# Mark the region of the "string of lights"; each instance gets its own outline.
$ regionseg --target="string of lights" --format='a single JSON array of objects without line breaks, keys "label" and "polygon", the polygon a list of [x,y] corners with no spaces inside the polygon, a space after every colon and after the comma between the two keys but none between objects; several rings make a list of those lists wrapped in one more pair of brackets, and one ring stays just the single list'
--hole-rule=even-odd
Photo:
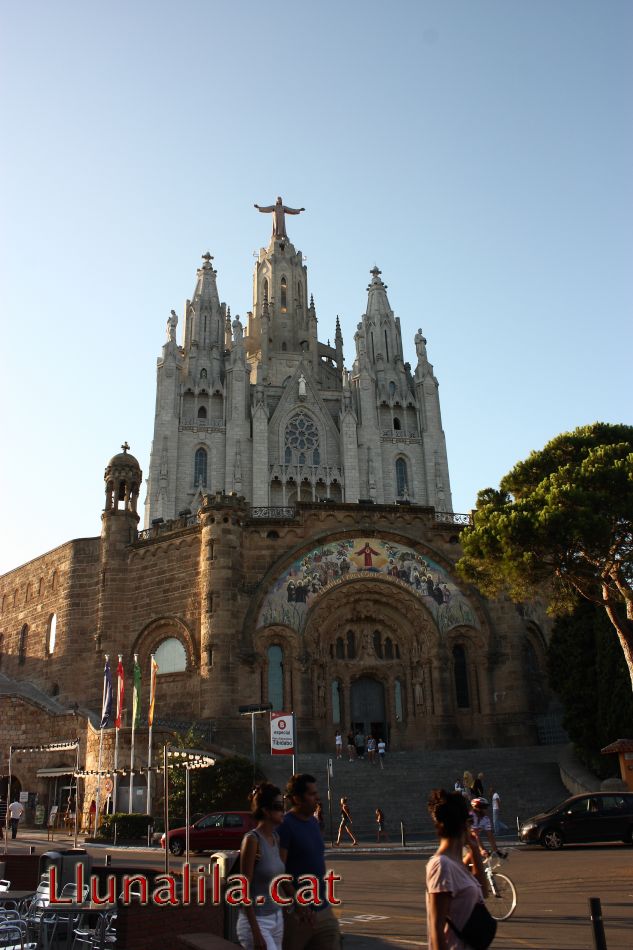
[{"label": "string of lights", "polygon": [[33,753],[53,751],[61,751],[74,750],[79,747],[79,739],[60,742],[56,742],[32,746],[22,746],[10,745],[10,753]]}]

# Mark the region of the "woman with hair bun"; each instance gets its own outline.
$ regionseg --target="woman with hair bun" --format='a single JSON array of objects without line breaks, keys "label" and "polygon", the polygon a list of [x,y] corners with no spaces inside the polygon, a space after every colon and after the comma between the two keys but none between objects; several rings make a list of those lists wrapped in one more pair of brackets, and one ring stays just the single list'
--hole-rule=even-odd
[{"label": "woman with hair bun", "polygon": [[441,789],[432,791],[428,806],[440,840],[439,847],[426,865],[426,892],[428,943],[429,950],[468,950],[468,945],[462,938],[461,933],[477,904],[484,902],[482,888],[487,884],[479,848],[468,826],[469,817],[468,804],[460,792],[448,792]]},{"label": "woman with hair bun", "polygon": [[[255,828],[247,833],[242,840],[240,860],[240,870],[249,882],[250,905],[240,907],[237,929],[237,935],[241,946],[247,950],[281,950],[283,934],[283,916],[281,907],[270,897],[270,885],[273,878],[286,872],[279,851],[279,838],[277,830],[284,817],[284,800],[279,788],[265,781],[257,786],[250,795],[251,810],[258,823]],[[261,904],[257,898],[264,898]]]}]

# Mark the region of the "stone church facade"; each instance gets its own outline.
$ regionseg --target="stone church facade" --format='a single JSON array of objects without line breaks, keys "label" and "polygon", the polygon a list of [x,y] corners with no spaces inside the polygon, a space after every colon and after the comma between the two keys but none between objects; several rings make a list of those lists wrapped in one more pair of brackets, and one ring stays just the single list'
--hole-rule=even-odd
[{"label": "stone church facade", "polygon": [[[220,300],[211,256],[205,254],[182,318],[182,339],[178,342],[178,317],[172,310],[157,370],[156,413],[145,504],[145,528],[139,531],[138,501],[143,487],[141,468],[126,444],[105,469],[105,501],[99,537],[71,541],[0,578],[0,742],[5,753],[15,726],[28,720],[31,739],[76,729],[82,738],[86,767],[95,768],[94,726],[101,706],[103,655],[109,654],[113,670],[120,653],[129,679],[135,653],[143,671],[143,710],[147,708],[149,657],[155,653],[159,668],[156,704],[158,727],[168,729],[198,723],[212,744],[248,751],[249,723],[238,715],[238,705],[265,702],[296,714],[301,749],[331,749],[335,731],[359,728],[385,737],[392,749],[529,743],[536,740],[536,716],[547,707],[544,670],[547,624],[537,609],[485,600],[457,578],[458,532],[468,517],[454,514],[437,384],[421,330],[415,335],[416,368],[406,362],[400,326],[378,268],[371,271],[366,308],[355,334],[355,358],[350,371],[344,365],[341,328],[336,317],[333,346],[318,340],[316,306],[308,291],[307,268],[286,234],[284,214],[276,209],[273,237],[255,262],[252,309],[244,323]],[[23,763],[23,787],[35,765]]]}]

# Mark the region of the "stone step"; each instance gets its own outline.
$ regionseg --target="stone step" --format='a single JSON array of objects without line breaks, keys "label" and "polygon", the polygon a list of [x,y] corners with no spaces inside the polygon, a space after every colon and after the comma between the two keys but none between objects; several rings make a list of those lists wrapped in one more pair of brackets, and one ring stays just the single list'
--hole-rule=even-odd
[{"label": "stone step", "polygon": [[[398,835],[400,820],[404,823],[408,835],[434,835],[433,827],[427,812],[426,804],[430,790],[438,787],[453,788],[455,780],[467,769],[473,773],[484,772],[485,795],[493,784],[501,797],[501,818],[513,833],[516,829],[517,816],[524,819],[567,797],[568,793],[561,781],[558,763],[560,746],[537,746],[514,748],[397,752],[386,756],[383,770],[365,758],[349,762],[346,756],[340,760],[323,753],[306,753],[297,759],[298,770],[315,774],[323,803],[327,810],[327,762],[332,757],[333,767],[330,788],[334,820],[338,823],[340,796],[348,797],[356,834],[366,838],[375,835],[375,808],[383,808],[391,838]],[[271,780],[283,787],[290,774],[292,761],[264,755],[259,761],[263,770]]]}]

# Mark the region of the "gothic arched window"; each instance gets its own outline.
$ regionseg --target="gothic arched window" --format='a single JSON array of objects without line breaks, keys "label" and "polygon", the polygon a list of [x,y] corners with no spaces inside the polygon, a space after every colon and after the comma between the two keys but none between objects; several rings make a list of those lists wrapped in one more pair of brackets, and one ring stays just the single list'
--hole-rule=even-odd
[{"label": "gothic arched window", "polygon": [[355,636],[353,631],[349,630],[347,633],[347,655],[348,659],[354,659],[356,655],[355,642]]},{"label": "gothic arched window", "polygon": [[345,651],[343,638],[339,636],[336,640],[336,659],[344,659],[345,655]]},{"label": "gothic arched window", "polygon": [[267,650],[268,668],[268,700],[272,705],[274,711],[279,711],[283,710],[284,701],[283,692],[283,649],[278,645],[270,645]]},{"label": "gothic arched window", "polygon": [[200,448],[195,452],[194,469],[194,487],[206,487],[207,483],[207,453],[204,448]]},{"label": "gothic arched window", "polygon": [[401,498],[408,494],[408,481],[407,464],[404,458],[401,457],[396,459],[395,467],[396,471],[396,477],[397,497]]},{"label": "gothic arched window", "polygon": [[375,652],[378,657],[382,659],[383,657],[383,651],[381,639],[381,635],[380,631],[376,630],[373,634],[373,643]]},{"label": "gothic arched window", "polygon": [[287,312],[287,282],[285,277],[282,277],[281,279],[280,292],[281,290],[280,296],[281,298],[280,303],[282,312]]},{"label": "gothic arched window", "polygon": [[393,429],[397,431],[401,431],[401,425],[400,420],[398,417],[394,417],[393,422]]},{"label": "gothic arched window", "polygon": [[207,411],[205,407],[201,405],[198,409],[197,415],[198,419],[205,420],[206,420],[207,416]]},{"label": "gothic arched window", "polygon": [[18,654],[18,662],[21,666],[25,663],[27,652],[27,648],[28,632],[29,628],[27,624],[24,624],[21,629],[19,637]]},{"label": "gothic arched window", "polygon": [[459,644],[454,646],[453,651],[453,658],[455,689],[457,708],[464,709],[471,707],[470,706],[466,650],[463,645]]},{"label": "gothic arched window", "polygon": [[185,672],[187,667],[187,659],[185,647],[176,637],[169,637],[161,642],[155,652],[155,660],[158,667],[158,675],[162,675],[179,672]]},{"label": "gothic arched window", "polygon": [[207,372],[206,368],[202,368],[200,372],[200,379],[207,379]]},{"label": "gothic arched window", "polygon": [[[396,385],[394,381],[390,381],[389,384],[389,394],[391,397],[395,396],[396,390]],[[395,429],[395,424],[394,427]]]},{"label": "gothic arched window", "polygon": [[263,282],[263,293],[264,299],[268,300],[269,298],[269,289],[268,280],[265,278]]},{"label": "gothic arched window", "polygon": [[289,420],[285,432],[285,452],[286,464],[301,464],[316,465],[320,464],[319,439],[319,432],[312,418],[303,411],[300,411]]},{"label": "gothic arched window", "polygon": [[390,637],[386,637],[384,645],[384,653],[385,659],[394,659],[393,643]]},{"label": "gothic arched window", "polygon": [[55,612],[49,617],[47,636],[47,651],[48,655],[52,655],[54,652],[56,641],[56,636],[57,618]]}]

